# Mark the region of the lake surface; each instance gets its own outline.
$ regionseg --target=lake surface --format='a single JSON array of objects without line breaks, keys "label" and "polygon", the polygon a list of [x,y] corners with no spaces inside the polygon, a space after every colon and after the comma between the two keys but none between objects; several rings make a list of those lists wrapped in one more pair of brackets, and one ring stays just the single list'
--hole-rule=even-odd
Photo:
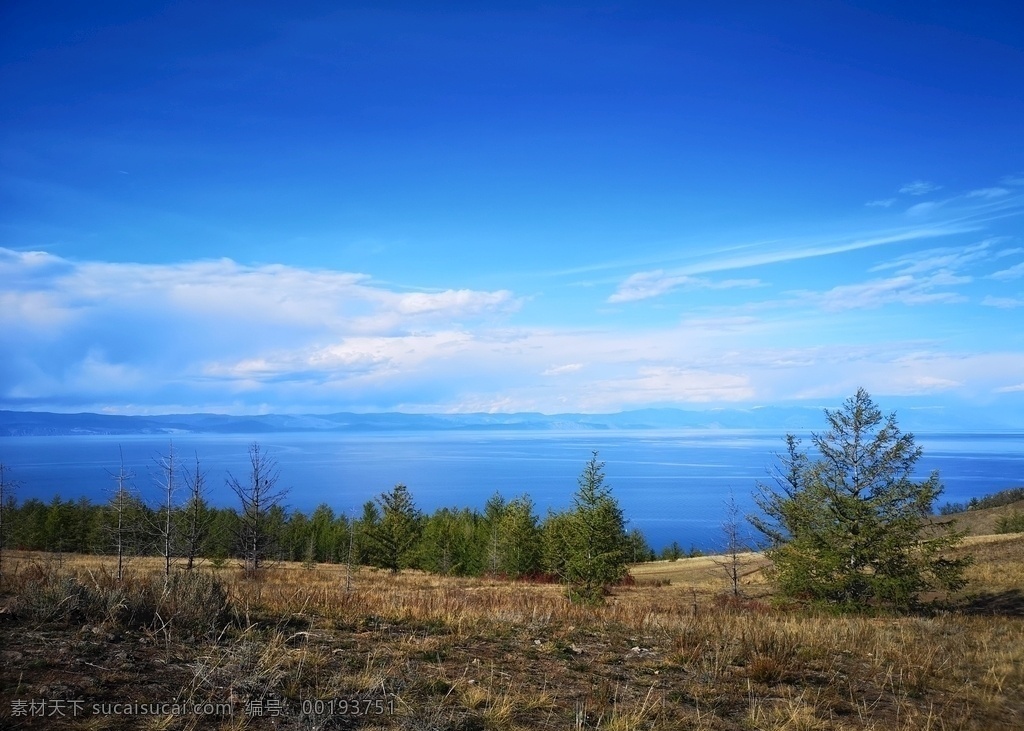
[{"label": "lake surface", "polygon": [[[695,545],[709,550],[720,543],[725,501],[731,492],[744,510],[752,509],[751,493],[758,480],[769,480],[776,453],[785,448],[779,431],[691,430],[686,431],[458,432],[347,434],[174,435],[173,446],[182,462],[200,460],[207,475],[210,502],[225,507],[236,501],[224,483],[228,471],[245,480],[248,446],[255,440],[279,464],[281,486],[289,488],[288,506],[308,512],[323,501],[337,512],[358,515],[363,503],[400,482],[408,485],[419,508],[428,512],[443,506],[480,508],[495,491],[509,498],[528,492],[540,515],[569,506],[577,478],[593,450],[598,450],[610,485],[632,527],[640,528],[656,550],[675,540],[685,548]],[[18,498],[87,497],[97,503],[107,500],[122,450],[126,467],[135,472],[135,485],[143,496],[158,500],[155,459],[169,450],[170,438],[156,436],[0,437],[0,458],[12,471],[10,476],[19,481]],[[918,465],[920,477],[937,468],[946,489],[939,502],[959,501],[1024,484],[1024,434],[916,434],[925,454]]]}]

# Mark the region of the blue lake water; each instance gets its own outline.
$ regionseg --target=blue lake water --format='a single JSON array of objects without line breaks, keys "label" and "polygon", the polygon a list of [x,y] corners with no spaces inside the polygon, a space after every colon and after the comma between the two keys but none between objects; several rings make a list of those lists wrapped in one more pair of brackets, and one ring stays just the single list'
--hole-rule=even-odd
[{"label": "blue lake water", "polygon": [[[280,466],[280,486],[290,488],[287,505],[307,512],[323,501],[339,513],[358,514],[363,503],[400,482],[408,485],[420,509],[429,512],[441,506],[480,507],[496,491],[508,498],[528,492],[540,514],[567,507],[583,465],[597,449],[610,485],[632,526],[641,529],[656,549],[676,540],[684,547],[714,548],[720,542],[725,500],[731,492],[744,510],[752,508],[751,493],[757,480],[767,480],[777,452],[785,447],[778,431],[686,431],[454,432],[363,434],[182,435],[173,437],[173,447],[182,461],[194,460],[197,453],[208,476],[210,502],[224,506],[233,505],[234,497],[224,485],[228,471],[244,480],[248,447],[255,439]],[[0,458],[19,482],[18,499],[86,496],[95,502],[106,500],[123,450],[125,467],[134,471],[136,489],[157,501],[155,458],[168,451],[168,436],[79,436],[71,437],[8,437],[0,439]],[[1024,485],[1024,434],[916,434],[925,454],[918,465],[920,477],[937,468],[946,489],[940,501],[963,501],[1009,487]]]}]

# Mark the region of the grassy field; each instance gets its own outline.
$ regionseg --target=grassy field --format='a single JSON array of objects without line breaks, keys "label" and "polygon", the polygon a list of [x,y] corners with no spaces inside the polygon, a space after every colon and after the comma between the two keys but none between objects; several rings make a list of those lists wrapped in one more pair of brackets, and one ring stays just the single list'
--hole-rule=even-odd
[{"label": "grassy field", "polygon": [[987,535],[996,533],[999,519],[1015,513],[1024,513],[1024,500],[997,507],[970,510],[946,516],[935,516],[932,521],[938,523],[946,522],[951,520],[955,522],[956,529],[964,532],[971,536]]},{"label": "grassy field", "polygon": [[644,564],[632,569],[632,584],[616,588],[603,607],[568,604],[560,586],[485,579],[455,579],[410,572],[397,574],[332,565],[279,565],[252,581],[233,567],[205,568],[166,587],[157,560],[135,559],[119,585],[106,558],[6,553],[0,624],[0,728],[160,729],[218,728],[471,730],[480,729],[1014,729],[1024,724],[1024,535],[970,537],[962,549],[976,555],[969,588],[939,610],[916,616],[834,616],[776,604],[763,577],[764,559],[755,553],[743,556],[742,597],[731,597],[726,573],[714,556]]}]

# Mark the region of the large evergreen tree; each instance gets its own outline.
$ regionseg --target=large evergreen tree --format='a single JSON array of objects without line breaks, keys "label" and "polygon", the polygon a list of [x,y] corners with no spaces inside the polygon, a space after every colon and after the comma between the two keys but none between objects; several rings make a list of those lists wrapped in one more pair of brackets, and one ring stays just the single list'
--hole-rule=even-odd
[{"label": "large evergreen tree", "polygon": [[627,540],[623,512],[605,484],[604,463],[599,461],[596,450],[578,479],[578,489],[573,498],[573,507],[564,526],[566,533],[564,537],[567,553],[562,571],[564,580],[568,584],[570,598],[587,602],[601,602],[607,587],[620,581],[628,572]]},{"label": "large evergreen tree", "polygon": [[416,563],[416,551],[422,530],[422,517],[415,505],[408,489],[404,484],[397,484],[390,492],[382,493],[377,501],[380,508],[380,520],[371,528],[368,536],[373,547],[377,565],[395,572],[401,569],[414,567]]},{"label": "large evergreen tree", "polygon": [[963,570],[967,561],[947,559],[943,554],[959,540],[959,535],[925,521],[942,489],[937,472],[918,482],[911,477],[923,450],[915,444],[913,435],[900,433],[894,413],[884,417],[865,390],[860,389],[837,410],[825,410],[829,430],[811,437],[819,458],[813,459],[800,448],[800,441],[790,434],[774,485],[759,484],[754,497],[763,514],[751,517],[752,524],[769,539],[768,557],[773,561],[773,577],[784,595],[850,607],[877,605],[901,608],[913,605],[922,591],[939,588],[953,591],[963,586]]}]

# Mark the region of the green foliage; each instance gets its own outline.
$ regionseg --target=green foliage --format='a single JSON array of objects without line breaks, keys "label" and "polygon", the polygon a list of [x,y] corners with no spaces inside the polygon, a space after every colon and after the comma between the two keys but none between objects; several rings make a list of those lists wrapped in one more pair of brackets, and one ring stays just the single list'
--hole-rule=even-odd
[{"label": "green foliage", "polygon": [[1003,534],[1024,532],[1024,513],[1015,511],[1011,514],[1001,516],[998,520],[996,526],[996,533]]},{"label": "green foliage", "polygon": [[625,548],[627,560],[632,563],[648,562],[654,559],[654,552],[642,532],[638,529],[634,528],[627,535]]},{"label": "green foliage", "polygon": [[570,549],[569,539],[572,516],[569,512],[552,512],[548,513],[541,527],[541,539],[542,565],[545,573],[565,579],[566,574],[566,566]]},{"label": "green foliage", "polygon": [[485,506],[482,523],[487,573],[516,578],[538,573],[542,567],[541,531],[532,500],[527,494],[506,502],[500,495],[496,494],[490,498]]},{"label": "green foliage", "polygon": [[478,575],[484,572],[484,558],[483,541],[480,529],[481,518],[479,514],[466,508],[441,508],[427,519],[421,539],[421,556],[422,568],[436,573],[461,576]]},{"label": "green foliage", "polygon": [[380,510],[380,519],[369,529],[368,537],[373,550],[376,565],[396,572],[400,569],[414,567],[416,563],[416,550],[422,531],[422,516],[415,506],[408,488],[399,482],[390,492],[380,494],[377,500]]},{"label": "green foliage", "polygon": [[787,449],[773,487],[760,483],[754,498],[764,514],[750,517],[753,525],[769,539],[768,557],[774,562],[773,578],[784,595],[852,608],[876,605],[902,609],[913,605],[922,591],[939,588],[955,590],[964,586],[963,571],[968,561],[945,559],[942,554],[962,537],[945,526],[934,526],[924,522],[941,490],[937,472],[921,482],[910,479],[921,452],[912,435],[899,432],[894,413],[885,418],[862,388],[837,411],[824,411],[830,429],[811,438],[820,457],[812,462],[793,435],[786,436]]},{"label": "green foliage", "polygon": [[1016,487],[1002,490],[983,497],[973,497],[966,503],[954,503],[948,502],[939,507],[939,515],[948,515],[973,510],[1000,507],[1024,500],[1024,487]]},{"label": "green foliage", "polygon": [[[204,493],[206,475],[198,461],[183,474],[189,498],[169,506],[170,521],[177,540],[170,543],[172,552],[189,568],[202,558],[221,568],[232,558],[240,558],[251,572],[267,561],[292,560],[310,567],[338,560],[392,569],[417,568],[448,575],[473,576],[489,574],[513,578],[533,577],[545,573],[582,582],[583,594],[600,597],[603,586],[621,579],[626,562],[652,561],[654,554],[639,529],[624,535],[622,514],[603,482],[602,466],[593,459],[584,471],[572,511],[549,514],[541,524],[533,500],[526,493],[509,500],[495,493],[481,511],[467,508],[440,508],[428,517],[421,514],[404,484],[364,504],[361,516],[351,520],[320,503],[311,514],[283,507],[286,490],[277,489],[278,465],[255,443],[249,449],[249,471],[237,479],[229,473],[227,484],[239,499],[239,509],[210,506]],[[48,504],[32,497],[21,504],[10,498],[2,511],[7,548],[120,555],[125,558],[162,552],[167,544],[160,533],[168,525],[166,505],[154,509],[141,500],[131,485],[132,472],[123,466],[113,475],[117,486],[104,504],[91,504],[86,498],[68,502],[57,496]],[[596,576],[589,584],[582,577],[584,572]],[[612,536],[602,544],[597,535]]]},{"label": "green foliage", "polygon": [[673,541],[670,545],[663,547],[661,554],[661,559],[674,562],[685,555],[685,552],[677,541]]},{"label": "green foliage", "polygon": [[627,575],[627,540],[623,514],[609,487],[604,484],[603,462],[598,462],[596,450],[578,480],[578,489],[573,498],[573,506],[564,525],[566,556],[562,575],[572,599],[588,603],[601,602],[607,587],[620,581]]}]

